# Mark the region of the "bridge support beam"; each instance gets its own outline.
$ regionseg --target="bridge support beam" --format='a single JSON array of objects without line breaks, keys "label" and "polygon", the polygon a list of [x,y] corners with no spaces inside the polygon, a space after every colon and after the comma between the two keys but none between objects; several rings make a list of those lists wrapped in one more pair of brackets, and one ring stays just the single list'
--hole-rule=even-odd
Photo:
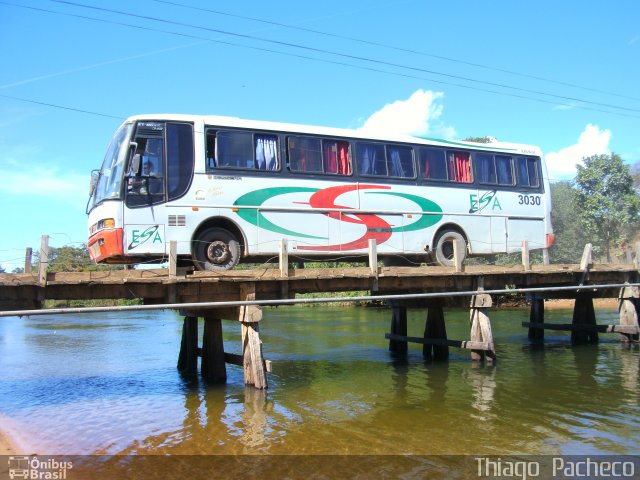
[{"label": "bridge support beam", "polygon": [[[262,311],[259,306],[250,305],[240,307],[239,319],[241,324],[244,379],[246,385],[252,385],[256,388],[265,390],[268,386],[265,365],[262,353],[262,347],[259,335],[259,322],[262,317]],[[244,285],[241,286],[241,299],[247,301],[252,301],[256,299],[255,290],[255,283]]]},{"label": "bridge support beam", "polygon": [[[593,303],[593,295],[586,292],[578,292],[574,306],[572,324],[576,328],[571,331],[571,340],[573,344],[598,343],[598,333],[596,329],[596,318]],[[587,328],[579,328],[584,325]]]},{"label": "bridge support beam", "polygon": [[182,373],[190,375],[197,373],[198,355],[198,317],[192,316],[184,316],[181,344],[178,360],[177,369]]},{"label": "bridge support beam", "polygon": [[[407,307],[394,302],[392,304],[391,334],[402,337],[407,337]],[[403,339],[391,338],[389,342],[389,351],[394,355],[402,356],[407,354],[408,349],[408,345],[407,341]]]},{"label": "bridge support beam", "polygon": [[[620,318],[619,322],[621,326],[636,327],[636,329],[640,328],[640,323],[638,318],[639,302],[640,293],[638,287],[632,287],[628,286],[621,289],[619,296],[619,302],[618,306]],[[622,333],[622,341],[627,343],[632,342],[638,342],[639,338],[639,334]]]},{"label": "bridge support beam", "polygon": [[204,317],[204,327],[202,353],[201,375],[207,381],[211,383],[226,383],[227,376],[226,372],[225,357],[222,332],[222,323],[219,318],[211,317]]},{"label": "bridge support beam", "polygon": [[490,295],[482,293],[480,289],[478,294],[473,296],[471,300],[470,311],[471,333],[471,342],[478,342],[486,345],[486,350],[472,350],[471,359],[475,361],[487,360],[489,362],[495,362],[496,358],[491,326],[486,310],[492,306],[492,300]]},{"label": "bridge support beam", "polygon": [[447,335],[442,302],[428,306],[427,316],[424,334],[425,343],[423,345],[423,356],[427,359],[444,360],[448,358],[449,354],[449,348],[448,344],[439,344],[427,343],[428,340],[438,339],[447,340]]},{"label": "bridge support beam", "polygon": [[533,297],[531,301],[530,318],[530,323],[531,325],[528,330],[528,337],[530,341],[541,342],[544,340],[544,327],[542,326],[544,323],[544,298]]}]

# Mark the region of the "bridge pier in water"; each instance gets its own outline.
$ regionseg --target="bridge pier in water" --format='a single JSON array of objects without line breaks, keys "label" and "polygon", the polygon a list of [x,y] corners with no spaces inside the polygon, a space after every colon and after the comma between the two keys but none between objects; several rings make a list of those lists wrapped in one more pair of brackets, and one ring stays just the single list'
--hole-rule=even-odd
[{"label": "bridge pier in water", "polygon": [[599,339],[599,333],[617,333],[621,335],[621,341],[628,343],[638,342],[640,330],[639,314],[640,310],[639,289],[635,286],[626,286],[621,288],[618,297],[619,324],[598,324],[593,303],[595,295],[593,291],[588,291],[588,286],[584,289],[579,289],[575,295],[572,319],[572,324],[553,324],[544,322],[544,306],[545,298],[534,296],[531,301],[530,321],[521,324],[529,329],[529,340],[542,343],[544,339],[544,330],[571,331],[571,342],[576,345],[588,343],[597,343]]},{"label": "bridge pier in water", "polygon": [[[226,369],[226,362],[244,367],[244,383],[259,389],[265,389],[268,385],[266,372],[270,370],[270,362],[265,362],[262,355],[262,349],[259,333],[259,323],[262,317],[262,312],[259,306],[249,305],[224,309],[214,309],[195,311],[184,311],[183,329],[180,349],[177,366],[178,370],[186,375],[197,375],[198,357],[201,357],[200,373],[207,382],[214,383],[225,383],[227,378]],[[222,317],[226,318],[235,317],[240,325],[242,342],[242,355],[231,354],[224,351],[222,324]],[[255,284],[241,285],[241,295],[244,300],[255,300]],[[198,318],[204,318],[204,328],[201,348],[198,347]]]},{"label": "bridge pier in water", "polygon": [[470,307],[470,340],[448,340],[442,300],[438,299],[430,301],[427,310],[425,328],[423,337],[408,337],[407,332],[407,307],[397,302],[391,304],[392,315],[390,332],[385,335],[389,342],[389,351],[394,355],[399,356],[406,355],[409,342],[423,344],[423,355],[426,360],[447,360],[449,353],[449,346],[471,350],[471,360],[476,361],[483,361],[494,362],[496,357],[490,320],[486,312],[492,305],[491,295],[484,294],[480,288],[477,294],[472,296]]}]

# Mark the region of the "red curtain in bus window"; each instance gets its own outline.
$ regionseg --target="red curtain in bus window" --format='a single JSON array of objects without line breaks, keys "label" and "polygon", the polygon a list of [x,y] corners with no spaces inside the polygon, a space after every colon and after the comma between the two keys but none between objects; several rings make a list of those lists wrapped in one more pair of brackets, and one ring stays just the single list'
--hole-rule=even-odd
[{"label": "red curtain in bus window", "polygon": [[323,149],[324,171],[326,173],[338,173],[337,150],[335,142],[323,142]]},{"label": "red curtain in bus window", "polygon": [[471,183],[470,161],[470,157],[469,153],[461,152],[454,152],[455,163],[455,167],[456,171],[455,180],[462,183]]},{"label": "red curtain in bus window", "polygon": [[339,162],[338,163],[338,173],[345,175],[351,175],[351,167],[349,159],[349,146],[347,142],[337,142]]}]

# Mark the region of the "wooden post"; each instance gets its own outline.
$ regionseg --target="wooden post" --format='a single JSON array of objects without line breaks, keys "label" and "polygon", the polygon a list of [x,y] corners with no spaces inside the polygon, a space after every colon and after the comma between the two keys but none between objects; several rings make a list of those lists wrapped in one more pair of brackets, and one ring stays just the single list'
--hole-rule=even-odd
[{"label": "wooden post", "polygon": [[[447,339],[447,335],[442,303],[440,302],[428,307],[427,313],[427,317],[424,334],[424,339]],[[427,359],[433,358],[437,360],[443,360],[448,358],[449,353],[449,349],[448,345],[440,345],[423,343],[423,356]]]},{"label": "wooden post", "polygon": [[453,245],[454,260],[455,272],[464,272],[463,260],[463,256],[462,252],[464,252],[465,246],[465,242],[462,240],[454,240]]},{"label": "wooden post", "polygon": [[[259,389],[263,389],[268,387],[259,335],[259,322],[262,317],[262,310],[257,306],[241,306],[239,319],[241,323],[243,362],[244,372],[244,380],[246,385],[252,385]],[[256,299],[255,288],[255,283],[241,285],[240,294],[242,300],[250,301]]]},{"label": "wooden post", "polygon": [[289,271],[288,248],[288,244],[287,239],[284,238],[280,240],[279,251],[279,259],[280,277],[289,277]]},{"label": "wooden post", "polygon": [[[391,304],[392,311],[391,330],[391,335],[399,335],[403,337],[407,337],[407,310],[405,306],[401,306],[396,301]],[[405,355],[408,350],[408,344],[406,340],[399,340],[391,339],[389,342],[389,351],[394,355]]]},{"label": "wooden post", "polygon": [[[581,325],[596,326],[596,320],[595,311],[593,305],[593,299],[591,293],[582,292],[578,292],[575,302],[574,307],[572,325]],[[572,330],[571,337],[572,343],[578,344],[585,343],[598,343],[598,332],[594,329],[579,329]]]},{"label": "wooden post", "polygon": [[488,351],[472,351],[471,357],[473,361],[486,360],[493,363],[496,360],[495,349],[489,317],[486,315],[485,310],[492,306],[492,300],[490,295],[481,293],[483,290],[478,290],[478,294],[473,296],[471,300],[470,316],[471,324],[471,341],[486,343],[488,346]]},{"label": "wooden post", "polygon": [[31,247],[27,247],[26,249],[25,256],[24,273],[31,273],[32,269],[32,256],[33,252]]},{"label": "wooden post", "polygon": [[187,316],[184,318],[181,345],[177,367],[179,371],[188,374],[194,374],[197,372],[198,354],[198,317]]},{"label": "wooden post", "polygon": [[214,383],[225,383],[227,377],[226,372],[224,348],[222,332],[222,323],[220,319],[212,317],[204,317],[204,327],[202,353],[201,374],[206,381]]},{"label": "wooden post", "polygon": [[177,274],[177,241],[171,240],[169,244],[169,276],[174,278]]},{"label": "wooden post", "polygon": [[531,270],[530,260],[529,249],[529,245],[527,240],[523,240],[522,243],[522,262],[523,268],[525,272]]},{"label": "wooden post", "polygon": [[[544,299],[542,298],[533,297],[531,302],[530,319],[530,323],[535,324],[544,324]],[[544,328],[529,327],[528,334],[529,340],[533,341],[542,342],[544,339]]]},{"label": "wooden post", "polygon": [[368,247],[369,265],[372,276],[378,277],[378,267],[377,248],[377,244],[375,239],[368,239]]},{"label": "wooden post", "polygon": [[[640,327],[640,323],[638,317],[638,300],[640,296],[638,287],[632,287],[628,286],[621,289],[619,296],[619,321],[620,325]],[[627,342],[636,342],[640,339],[638,334],[632,334],[622,333],[622,341]]]},{"label": "wooden post", "polygon": [[38,282],[41,287],[46,285],[47,274],[49,251],[49,244],[48,246],[49,236],[47,235],[42,235],[41,240],[40,254],[39,263],[39,269]]}]

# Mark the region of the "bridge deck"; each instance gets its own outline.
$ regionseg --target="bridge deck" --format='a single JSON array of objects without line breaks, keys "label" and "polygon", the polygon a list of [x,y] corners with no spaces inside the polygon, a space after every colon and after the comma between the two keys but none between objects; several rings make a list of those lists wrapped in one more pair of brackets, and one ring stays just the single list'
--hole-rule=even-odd
[{"label": "bridge deck", "polygon": [[[216,272],[195,272],[185,275],[170,276],[168,269],[48,273],[45,286],[39,283],[37,274],[0,274],[0,310],[37,309],[44,300],[142,299],[146,304],[163,303],[188,303],[243,300],[240,287],[249,283],[255,284],[256,300],[271,300],[294,298],[296,294],[326,292],[375,291],[379,293],[392,293],[451,292],[476,290],[480,284],[487,290],[514,287],[572,286],[582,284],[635,283],[640,279],[638,270],[631,264],[593,264],[587,274],[577,265],[555,264],[551,265],[533,265],[530,270],[524,271],[522,266],[503,266],[469,265],[460,273],[451,268],[427,266],[423,267],[386,267],[378,269],[377,275],[367,267],[303,269],[291,269],[286,277],[282,277],[279,269],[273,268]],[[571,297],[571,293],[565,293],[564,297]]]}]

